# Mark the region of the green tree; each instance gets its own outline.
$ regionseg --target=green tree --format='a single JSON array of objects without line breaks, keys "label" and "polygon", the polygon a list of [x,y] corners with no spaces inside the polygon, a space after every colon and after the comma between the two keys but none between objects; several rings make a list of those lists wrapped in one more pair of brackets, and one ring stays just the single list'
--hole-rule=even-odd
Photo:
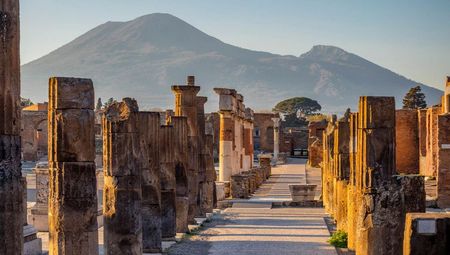
[{"label": "green tree", "polygon": [[116,102],[118,102],[113,98],[109,98],[106,103],[104,103],[103,107],[106,108]]},{"label": "green tree", "polygon": [[308,116],[317,114],[317,112],[321,110],[320,104],[316,101],[309,98],[303,97],[295,97],[279,102],[273,109],[274,112],[279,113],[284,116],[283,126],[288,127],[295,127],[305,126],[309,123],[307,122]]},{"label": "green tree", "polygon": [[274,112],[280,113],[288,115],[293,114],[302,113],[305,115],[310,115],[315,113],[321,110],[321,105],[315,100],[305,97],[295,97],[279,102],[273,109]]},{"label": "green tree", "polygon": [[97,101],[96,108],[94,108],[98,111],[101,110],[103,105],[100,96]]},{"label": "green tree", "polygon": [[411,88],[405,96],[403,100],[403,109],[422,109],[427,107],[427,106],[424,93],[421,92],[421,88],[420,86],[416,86],[416,87]]},{"label": "green tree", "polygon": [[22,108],[27,107],[35,104],[29,99],[25,98],[23,98],[21,96],[21,106]]}]

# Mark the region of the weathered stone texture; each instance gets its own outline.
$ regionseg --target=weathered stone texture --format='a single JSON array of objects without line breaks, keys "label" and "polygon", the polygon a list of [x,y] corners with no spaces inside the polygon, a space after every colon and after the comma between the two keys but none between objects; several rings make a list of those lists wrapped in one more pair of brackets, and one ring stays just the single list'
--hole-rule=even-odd
[{"label": "weathered stone texture", "polygon": [[49,82],[50,100],[48,116],[49,136],[49,221],[49,254],[98,254],[97,211],[97,190],[95,161],[94,125],[93,100],[80,98],[78,103],[75,99],[80,91],[93,94],[93,82],[87,79],[52,77]]},{"label": "weathered stone texture", "polygon": [[195,222],[194,218],[198,213],[199,205],[198,201],[199,185],[199,136],[198,116],[197,95],[200,90],[200,86],[195,86],[195,76],[189,76],[187,80],[187,85],[175,85],[171,87],[175,95],[175,116],[183,116],[187,117],[188,133],[188,146],[189,151],[188,160],[188,173],[189,205],[188,221],[191,223]]},{"label": "weathered stone texture", "polygon": [[437,177],[437,203],[440,208],[446,208],[450,207],[450,114],[443,114],[438,116],[437,127]]},{"label": "weathered stone texture", "polygon": [[20,93],[20,60],[19,39],[20,35],[19,30],[19,1],[13,0],[1,0],[0,3],[0,254],[20,254],[23,250],[23,216],[24,212],[23,203],[23,188],[21,184],[21,171],[20,154],[21,150],[20,133],[21,122]]},{"label": "weathered stone texture", "polygon": [[409,174],[419,174],[419,150],[421,149],[419,145],[418,117],[417,110],[413,109],[403,109],[401,110],[396,110],[396,169],[398,173]]},{"label": "weathered stone texture", "polygon": [[142,231],[142,170],[139,135],[138,129],[139,119],[138,107],[135,100],[125,97],[121,103],[114,103],[106,109],[102,121],[103,125],[104,181],[103,206],[104,220],[104,232],[105,254],[142,254],[142,244],[143,240]]},{"label": "weathered stone texture", "polygon": [[404,255],[443,255],[450,254],[450,247],[449,243],[450,237],[450,215],[445,213],[408,213],[406,216],[406,220],[404,233],[403,252]]},{"label": "weathered stone texture", "polygon": [[161,195],[160,172],[159,147],[160,113],[155,112],[139,112],[139,123],[141,159],[141,171],[142,207],[141,211],[142,219],[143,252],[161,252]]},{"label": "weathered stone texture", "polygon": [[426,152],[427,152],[425,162],[426,168],[425,166],[424,172],[420,173],[426,176],[436,176],[437,170],[437,159],[438,141],[437,128],[438,130],[437,124],[438,116],[441,112],[441,107],[432,107],[427,109],[426,122],[427,127],[426,142],[427,140],[426,147]]},{"label": "weathered stone texture", "polygon": [[418,124],[417,123],[418,129],[419,151],[419,172],[421,175],[425,175],[426,169],[426,164],[427,146],[426,148],[427,140],[427,110],[425,109],[420,109],[416,111],[418,116],[417,118]]},{"label": "weathered stone texture", "polygon": [[161,183],[161,230],[162,238],[174,238],[176,234],[176,184],[174,154],[175,150],[173,149],[175,146],[174,129],[172,125],[160,126],[159,138],[160,152],[160,169],[161,173],[160,177]]}]

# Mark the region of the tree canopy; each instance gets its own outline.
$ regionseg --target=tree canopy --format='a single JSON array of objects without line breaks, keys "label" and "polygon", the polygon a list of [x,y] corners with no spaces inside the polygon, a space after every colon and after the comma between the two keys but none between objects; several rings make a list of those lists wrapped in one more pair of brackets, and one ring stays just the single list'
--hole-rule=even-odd
[{"label": "tree canopy", "polygon": [[427,107],[427,106],[424,93],[421,92],[421,88],[420,86],[416,86],[416,87],[411,88],[405,96],[403,100],[403,109],[422,109]]},{"label": "tree canopy", "polygon": [[295,97],[293,98],[287,99],[278,103],[273,109],[274,112],[280,113],[288,115],[293,114],[297,114],[298,112],[302,113],[306,115],[310,115],[315,113],[321,110],[321,105],[315,100],[305,97]]},{"label": "tree canopy", "polygon": [[21,96],[21,107],[24,108],[22,107],[27,107],[35,104],[29,99],[25,98],[22,98]]}]

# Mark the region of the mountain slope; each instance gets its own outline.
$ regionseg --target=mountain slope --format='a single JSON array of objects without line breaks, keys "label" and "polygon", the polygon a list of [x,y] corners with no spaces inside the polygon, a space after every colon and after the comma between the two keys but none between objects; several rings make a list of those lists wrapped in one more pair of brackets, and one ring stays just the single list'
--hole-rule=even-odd
[{"label": "mountain slope", "polygon": [[356,107],[359,95],[395,95],[398,103],[411,86],[421,85],[430,104],[438,103],[442,91],[414,82],[355,55],[333,46],[315,46],[308,52],[299,57],[279,55],[249,50],[229,45],[204,33],[183,21],[169,14],[150,14],[128,22],[108,22],[93,29],[69,43],[41,58],[22,66],[22,94],[36,101],[47,100],[47,81],[49,76],[69,76],[88,77],[93,79],[97,96],[121,98],[126,96],[135,97],[142,108],[159,107],[163,108],[172,107],[174,101],[169,86],[175,83],[183,83],[187,75],[193,74],[202,88],[201,94],[209,97],[208,110],[217,110],[217,97],[211,89],[218,86],[235,88],[243,94],[247,105],[256,109],[270,109],[278,102],[289,97],[304,96],[318,100],[327,111],[344,111],[347,106]]}]

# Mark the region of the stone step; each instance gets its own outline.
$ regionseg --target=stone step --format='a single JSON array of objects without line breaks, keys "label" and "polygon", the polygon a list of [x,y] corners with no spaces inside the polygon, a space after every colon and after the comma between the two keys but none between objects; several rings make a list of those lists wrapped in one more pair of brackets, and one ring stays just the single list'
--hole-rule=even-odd
[{"label": "stone step", "polygon": [[261,209],[271,209],[272,207],[272,202],[257,202],[248,201],[244,202],[237,202],[233,203],[232,208],[244,208]]}]

